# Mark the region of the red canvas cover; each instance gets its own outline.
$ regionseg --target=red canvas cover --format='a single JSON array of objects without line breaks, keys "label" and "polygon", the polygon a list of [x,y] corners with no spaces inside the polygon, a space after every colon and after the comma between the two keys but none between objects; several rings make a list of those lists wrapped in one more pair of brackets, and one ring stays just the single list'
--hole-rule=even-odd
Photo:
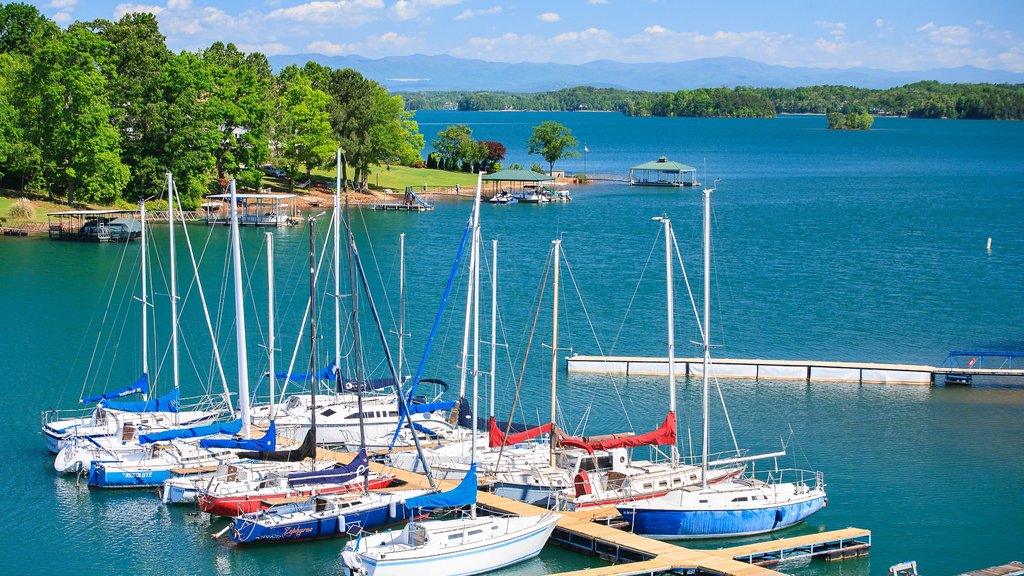
[{"label": "red canvas cover", "polygon": [[503,446],[513,445],[550,432],[552,427],[551,423],[526,430],[522,432],[506,435],[500,430],[496,424],[495,419],[491,417],[489,423],[489,444],[491,448]]}]

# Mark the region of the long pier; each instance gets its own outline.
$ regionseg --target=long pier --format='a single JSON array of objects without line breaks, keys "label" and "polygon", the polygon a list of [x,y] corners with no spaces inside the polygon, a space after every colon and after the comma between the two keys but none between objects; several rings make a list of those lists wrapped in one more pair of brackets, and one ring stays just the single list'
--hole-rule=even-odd
[{"label": "long pier", "polygon": [[[1024,377],[1024,369],[976,368],[899,364],[817,361],[804,360],[724,359],[716,358],[713,362],[714,375],[723,378],[772,379],[838,382],[887,383],[932,385],[938,376],[949,374],[980,376]],[[668,376],[668,359],[663,357],[592,356],[574,355],[566,359],[568,371],[576,373],[604,373],[611,374]],[[703,372],[703,358],[675,358],[676,373],[681,376],[701,376]]]},{"label": "long pier", "polygon": [[[771,564],[774,558],[787,559],[804,556],[823,556],[834,560],[866,553],[871,544],[871,531],[854,528],[770,541],[765,543],[713,550],[689,549],[617,529],[598,521],[618,514],[613,507],[575,512],[562,512],[551,541],[576,551],[598,556],[616,565],[564,573],[558,576],[626,576],[680,570],[731,576],[777,576],[783,574],[759,564]],[[484,491],[479,491],[477,505],[490,511],[520,516],[545,514],[546,509],[503,497]],[[420,489],[429,487],[426,476],[372,462],[369,467],[376,473],[393,475],[404,484],[401,488]],[[316,457],[349,463],[355,455],[319,448]],[[440,489],[449,489],[458,484],[455,480],[436,480]]]}]

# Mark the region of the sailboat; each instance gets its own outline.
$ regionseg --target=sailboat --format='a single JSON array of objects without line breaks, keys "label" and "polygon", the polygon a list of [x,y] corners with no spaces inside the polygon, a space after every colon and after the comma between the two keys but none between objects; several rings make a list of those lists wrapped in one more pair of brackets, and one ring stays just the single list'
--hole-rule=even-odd
[{"label": "sailboat", "polygon": [[[518,563],[538,555],[560,518],[556,513],[515,517],[476,516],[477,478],[475,458],[477,438],[475,429],[471,435],[471,453],[475,459],[457,487],[447,492],[410,498],[404,503],[407,509],[419,509],[470,506],[468,516],[459,519],[412,521],[403,529],[366,536],[347,543],[341,556],[346,574],[366,576],[413,573],[419,571],[436,575],[454,574],[467,575],[484,573]],[[471,250],[471,266],[474,295],[471,300],[473,311],[473,334],[478,352],[479,305],[479,250]],[[478,398],[478,353],[474,355],[473,399],[474,409]],[[475,203],[478,211],[481,183],[478,179]],[[478,219],[474,224],[474,235],[478,234]],[[463,372],[469,368],[463,361]]]},{"label": "sailboat", "polygon": [[822,508],[827,502],[822,472],[772,469],[763,479],[750,474],[712,484],[707,481],[709,462],[709,375],[711,367],[710,352],[710,197],[715,188],[703,190],[704,274],[704,304],[702,328],[703,368],[702,386],[703,414],[702,466],[704,479],[700,485],[674,490],[660,497],[621,503],[616,506],[636,533],[658,539],[709,538],[758,534],[781,529],[802,521]]},{"label": "sailboat", "polygon": [[[66,417],[67,411],[50,410],[43,413],[42,431],[48,451],[56,456],[64,446],[101,438],[117,438],[125,442],[131,442],[137,434],[185,426],[196,426],[211,423],[222,417],[225,412],[210,405],[205,400],[188,406],[182,411],[179,390],[175,388],[158,398],[148,399],[151,387],[148,357],[148,317],[150,304],[148,298],[147,279],[147,237],[145,201],[140,203],[141,232],[140,251],[141,271],[140,275],[141,331],[141,374],[134,384],[82,399],[81,404],[96,404],[85,416]],[[70,449],[54,465],[59,472],[76,472],[81,468],[82,462],[71,459],[74,451]],[[128,402],[123,399],[137,394],[143,396],[141,401]]]}]

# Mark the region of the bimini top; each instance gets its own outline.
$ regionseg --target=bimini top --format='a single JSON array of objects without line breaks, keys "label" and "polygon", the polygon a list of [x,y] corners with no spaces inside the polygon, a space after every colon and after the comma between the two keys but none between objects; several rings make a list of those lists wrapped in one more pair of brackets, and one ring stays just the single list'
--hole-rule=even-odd
[{"label": "bimini top", "polygon": [[500,171],[492,174],[485,174],[481,179],[485,181],[499,181],[522,182],[535,182],[555,180],[553,176],[535,172],[531,170],[514,169]]},{"label": "bimini top", "polygon": [[655,161],[647,162],[631,168],[631,170],[644,170],[681,173],[684,172],[695,172],[697,168],[677,162],[668,160],[666,156],[661,156]]}]

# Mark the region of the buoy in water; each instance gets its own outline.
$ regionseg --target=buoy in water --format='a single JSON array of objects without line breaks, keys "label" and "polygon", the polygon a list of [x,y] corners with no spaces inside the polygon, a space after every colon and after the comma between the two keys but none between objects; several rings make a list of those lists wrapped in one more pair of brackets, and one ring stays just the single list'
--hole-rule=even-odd
[{"label": "buoy in water", "polygon": [[991,253],[992,239],[990,236],[987,240],[986,250]]}]

